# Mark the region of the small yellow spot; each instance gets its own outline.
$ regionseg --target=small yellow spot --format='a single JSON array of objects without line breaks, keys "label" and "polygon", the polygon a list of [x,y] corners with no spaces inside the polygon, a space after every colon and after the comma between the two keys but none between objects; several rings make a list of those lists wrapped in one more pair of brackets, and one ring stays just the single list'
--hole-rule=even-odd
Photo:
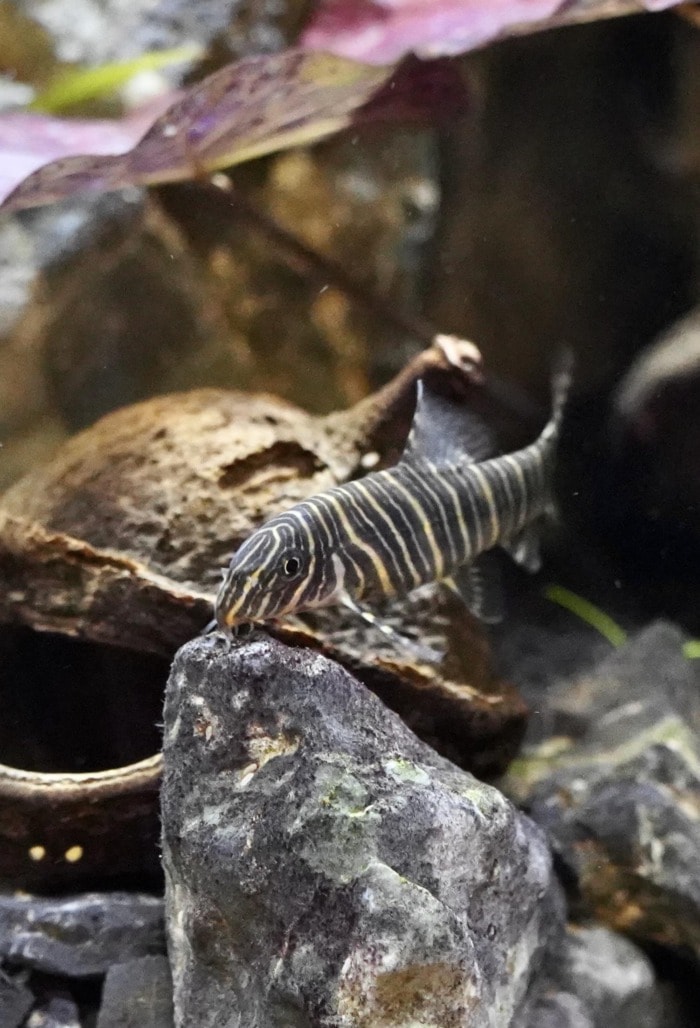
[{"label": "small yellow spot", "polygon": [[46,855],[46,850],[44,846],[40,845],[33,845],[28,851],[30,859],[33,861],[38,862],[44,859]]},{"label": "small yellow spot", "polygon": [[73,845],[65,852],[64,859],[69,863],[76,863],[83,857],[84,851],[82,846],[78,845]]}]

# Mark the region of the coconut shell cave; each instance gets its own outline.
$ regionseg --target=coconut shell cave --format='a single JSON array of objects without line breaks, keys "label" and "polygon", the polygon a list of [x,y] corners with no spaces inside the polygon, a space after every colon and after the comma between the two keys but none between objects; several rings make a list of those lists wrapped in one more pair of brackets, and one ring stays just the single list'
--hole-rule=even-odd
[{"label": "coconut shell cave", "polygon": [[[432,377],[435,387],[479,397],[471,344],[429,347],[386,387],[348,411],[316,417],[273,397],[207,389],[160,397],[114,412],[68,442],[49,466],[28,473],[0,501],[0,642],[4,655],[0,689],[6,714],[0,729],[0,879],[35,887],[156,874],[158,734],[163,687],[174,651],[208,623],[220,573],[238,544],[263,521],[307,496],[396,459],[410,424],[417,377]],[[524,730],[525,708],[515,691],[493,675],[487,637],[463,608],[437,590],[392,609],[392,619],[405,635],[440,637],[446,656],[440,667],[425,664],[339,609],[270,628],[287,642],[318,648],[349,668],[433,746],[459,764],[481,774],[497,774],[512,756]]]}]

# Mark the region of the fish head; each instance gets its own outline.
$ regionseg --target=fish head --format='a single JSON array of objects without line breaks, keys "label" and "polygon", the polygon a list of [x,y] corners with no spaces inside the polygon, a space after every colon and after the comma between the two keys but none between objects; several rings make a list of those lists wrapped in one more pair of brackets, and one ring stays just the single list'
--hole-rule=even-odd
[{"label": "fish head", "polygon": [[215,604],[215,617],[220,630],[229,631],[237,625],[264,622],[317,604],[314,597],[315,564],[310,535],[288,517],[274,519],[256,531],[245,541],[234,555],[225,573]]}]

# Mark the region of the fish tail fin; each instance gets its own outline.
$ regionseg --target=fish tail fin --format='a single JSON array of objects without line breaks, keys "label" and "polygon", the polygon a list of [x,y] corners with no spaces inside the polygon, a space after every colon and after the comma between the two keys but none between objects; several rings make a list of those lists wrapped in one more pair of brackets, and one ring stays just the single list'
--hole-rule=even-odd
[{"label": "fish tail fin", "polygon": [[549,420],[531,449],[542,469],[544,491],[537,516],[519,531],[502,546],[517,563],[531,573],[539,571],[541,565],[540,538],[544,524],[548,522],[557,523],[559,519],[554,487],[554,458],[562,421],[571,383],[574,362],[572,350],[565,348],[558,353],[552,375],[552,408]]},{"label": "fish tail fin", "polygon": [[552,405],[550,418],[540,437],[542,442],[548,442],[556,440],[559,434],[564,412],[570,389],[573,374],[574,358],[572,349],[567,346],[558,353],[552,375]]}]

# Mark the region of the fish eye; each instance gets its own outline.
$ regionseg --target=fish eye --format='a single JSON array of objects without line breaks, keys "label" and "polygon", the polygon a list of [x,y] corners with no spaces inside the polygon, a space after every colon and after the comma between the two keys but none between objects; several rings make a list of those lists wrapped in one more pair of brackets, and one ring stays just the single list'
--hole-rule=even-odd
[{"label": "fish eye", "polygon": [[280,566],[281,570],[284,576],[288,578],[293,578],[299,574],[302,565],[301,558],[296,553],[290,553],[281,559]]}]

